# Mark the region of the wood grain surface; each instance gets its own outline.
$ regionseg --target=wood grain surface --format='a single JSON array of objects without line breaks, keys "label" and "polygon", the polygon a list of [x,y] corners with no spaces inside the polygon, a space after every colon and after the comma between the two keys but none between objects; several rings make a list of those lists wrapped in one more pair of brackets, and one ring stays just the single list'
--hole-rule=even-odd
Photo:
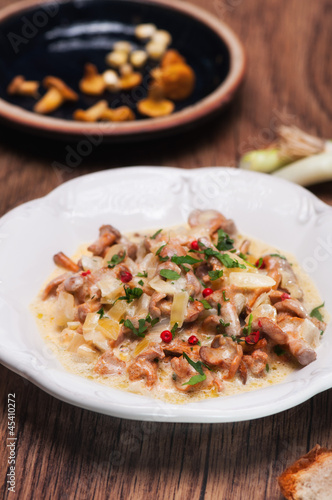
[{"label": "wood grain surface", "polygon": [[[326,391],[300,406],[277,415],[255,421],[231,424],[203,425],[145,423],[116,419],[89,412],[58,401],[22,378],[1,366],[1,417],[0,484],[4,498],[33,499],[97,499],[256,500],[281,498],[276,478],[285,467],[316,444],[332,447],[332,391]],[[81,161],[80,165],[65,172],[54,169],[54,162],[64,163],[69,145],[64,142],[57,143],[16,132],[4,126],[0,126],[0,215],[24,202],[44,195],[64,181],[96,170],[129,165],[167,165],[185,168],[227,165],[235,166],[241,153],[249,148],[264,146],[274,135],[276,123],[282,119],[296,124],[310,132],[325,137],[332,137],[332,29],[332,1],[274,0],[194,0],[215,15],[229,23],[243,41],[248,55],[248,66],[245,82],[237,96],[220,117],[193,132],[156,142],[130,145],[100,145]],[[6,482],[8,451],[6,446],[7,428],[7,393],[16,393],[16,428],[17,432],[16,493],[8,493]],[[322,199],[332,205],[332,182],[311,188]],[[0,6],[8,5],[12,0],[0,0]]]}]

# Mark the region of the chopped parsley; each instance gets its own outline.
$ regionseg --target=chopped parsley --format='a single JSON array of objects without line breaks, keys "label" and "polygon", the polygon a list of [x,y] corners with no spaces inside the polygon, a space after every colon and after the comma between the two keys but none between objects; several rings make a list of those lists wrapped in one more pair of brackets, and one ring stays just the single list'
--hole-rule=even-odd
[{"label": "chopped parsley", "polygon": [[220,317],[221,311],[221,305],[219,302],[217,305],[217,313]]},{"label": "chopped parsley", "polygon": [[136,274],[138,275],[135,276],[140,277],[146,277],[144,278],[148,277],[148,275],[146,271],[143,271],[143,273],[140,272]]},{"label": "chopped parsley", "polygon": [[272,257],[278,257],[284,260],[287,260],[286,257],[280,254],[276,253],[272,254],[269,255]]},{"label": "chopped parsley", "polygon": [[129,303],[138,298],[140,298],[143,293],[143,291],[142,289],[137,287],[133,288],[131,288],[128,286],[126,287],[124,287],[125,295],[118,298],[115,302],[118,300],[125,300]]},{"label": "chopped parsley", "polygon": [[221,325],[222,326],[225,328],[229,326],[230,326],[230,325],[229,321],[228,323],[225,323],[223,319],[220,319],[219,322]]},{"label": "chopped parsley", "polygon": [[154,239],[152,240],[156,239],[156,238],[162,231],[162,229],[160,229],[156,231],[150,238],[150,239]]},{"label": "chopped parsley", "polygon": [[172,270],[166,269],[161,269],[159,274],[163,277],[170,280],[177,280],[180,278],[180,274]]},{"label": "chopped parsley", "polygon": [[144,286],[144,284],[143,280],[139,280],[138,283],[140,286]]},{"label": "chopped parsley", "polygon": [[219,229],[217,234],[218,236],[218,241],[216,246],[219,251],[223,251],[232,249],[233,247],[234,240],[230,238],[228,234],[221,229]]},{"label": "chopped parsley", "polygon": [[97,315],[98,313],[100,317],[99,319],[102,319],[105,313],[103,308],[101,308],[97,311]]},{"label": "chopped parsley", "polygon": [[216,257],[225,267],[230,268],[239,268],[244,269],[247,267],[244,265],[239,263],[236,259],[232,259],[228,254],[222,254],[219,252],[210,248],[205,246],[202,242],[198,242],[198,243],[201,248],[202,249],[197,251],[195,250],[190,250],[190,252],[196,252],[203,253],[207,261],[209,257]]},{"label": "chopped parsley", "polygon": [[230,300],[230,299],[226,297],[226,293],[224,289],[222,292],[224,302],[226,302]]},{"label": "chopped parsley", "polygon": [[194,297],[190,296],[189,295],[189,300],[190,302],[194,302],[195,301]]},{"label": "chopped parsley", "polygon": [[151,324],[151,328],[152,327],[159,322],[160,319],[158,317],[152,320],[151,315],[150,317],[149,313],[145,319],[145,321],[149,322]]},{"label": "chopped parsley", "polygon": [[193,265],[202,262],[202,259],[196,259],[193,257],[189,255],[181,256],[173,255],[171,259],[172,262],[180,266],[184,265],[182,264],[186,264]]},{"label": "chopped parsley", "polygon": [[263,262],[263,258],[261,256],[257,262],[255,268],[256,266],[259,270],[262,266]]},{"label": "chopped parsley", "polygon": [[273,349],[275,353],[279,356],[281,356],[285,354],[286,354],[287,350],[286,352],[280,345],[275,345]]},{"label": "chopped parsley", "polygon": [[161,257],[160,254],[162,250],[166,247],[167,243],[166,243],[162,245],[161,245],[156,252],[156,254],[154,255],[158,256],[161,261],[164,262],[170,259],[169,258],[168,256],[164,257]]},{"label": "chopped parsley", "polygon": [[208,274],[210,278],[211,281],[214,281],[222,277],[223,275],[223,270],[217,270],[215,271],[209,271]]},{"label": "chopped parsley", "polygon": [[270,369],[269,364],[266,364],[266,372],[268,373]]},{"label": "chopped parsley", "polygon": [[183,352],[183,356],[187,361],[198,373],[198,375],[193,375],[195,376],[191,377],[189,381],[182,384],[183,385],[194,385],[205,380],[207,375],[203,372],[202,363],[201,361],[195,362],[189,358],[186,353]]},{"label": "chopped parsley", "polygon": [[243,328],[243,333],[245,337],[246,337],[251,334],[252,330],[252,326],[253,316],[254,315],[250,314],[247,326]]},{"label": "chopped parsley", "polygon": [[179,323],[174,323],[174,325],[171,331],[171,333],[173,336],[174,338],[174,335],[179,326]]},{"label": "chopped parsley", "polygon": [[318,306],[311,311],[310,316],[315,318],[319,320],[319,321],[323,321],[323,317],[319,309],[320,309],[325,306],[325,302]]},{"label": "chopped parsley", "polygon": [[128,319],[127,318],[124,322],[124,326],[132,330],[132,332],[136,335],[140,337],[145,337],[145,333],[143,333],[147,330],[147,326],[145,326],[145,319],[139,319],[138,324],[139,322],[139,326],[138,329],[135,328],[132,322]]},{"label": "chopped parsley", "polygon": [[124,250],[123,255],[117,254],[113,255],[110,261],[107,261],[108,267],[109,268],[113,268],[124,260],[126,256],[126,252]]},{"label": "chopped parsley", "polygon": [[208,302],[207,300],[203,299],[200,301],[203,305],[205,310],[206,309],[207,310],[212,309],[212,307]]}]

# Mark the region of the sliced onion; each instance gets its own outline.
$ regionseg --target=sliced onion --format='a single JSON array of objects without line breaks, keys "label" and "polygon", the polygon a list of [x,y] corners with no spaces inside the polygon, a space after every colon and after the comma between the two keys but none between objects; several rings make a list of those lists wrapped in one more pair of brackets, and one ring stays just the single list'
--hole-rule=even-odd
[{"label": "sliced onion", "polygon": [[243,289],[251,289],[264,288],[269,289],[273,287],[276,283],[271,277],[259,273],[253,274],[255,273],[237,272],[231,272],[229,276],[230,284]]},{"label": "sliced onion", "polygon": [[75,357],[75,360],[79,362],[85,362],[90,363],[90,362],[94,361],[97,355],[97,351],[88,345],[87,344],[83,344],[78,347]]},{"label": "sliced onion", "polygon": [[187,310],[189,296],[188,292],[179,292],[174,295],[173,302],[171,307],[171,311],[170,322],[172,328],[176,322],[178,325],[179,329],[183,324],[184,320]]},{"label": "sliced onion", "polygon": [[111,339],[111,340],[115,340],[117,339],[120,332],[120,326],[118,322],[110,318],[103,318],[98,321],[98,325],[96,326],[96,330],[101,332],[105,337]]},{"label": "sliced onion", "polygon": [[83,269],[85,271],[89,270],[93,272],[94,271],[98,270],[103,267],[103,260],[102,258],[97,256],[91,257],[83,255],[81,259]]},{"label": "sliced onion", "polygon": [[312,323],[309,319],[305,319],[302,324],[300,328],[300,334],[303,339],[308,342],[308,343],[311,347],[316,348],[319,346],[320,342],[320,331],[318,327]]},{"label": "sliced onion", "polygon": [[255,318],[266,317],[272,320],[272,321],[276,321],[277,315],[277,313],[276,308],[269,304],[262,304],[252,310],[252,316],[253,320],[257,319]]},{"label": "sliced onion", "polygon": [[163,293],[167,295],[173,295],[176,293],[176,289],[174,285],[171,284],[171,282],[162,280],[159,276],[155,276],[149,283],[150,286],[159,293]]},{"label": "sliced onion", "polygon": [[83,325],[83,336],[85,341],[93,343],[97,347],[102,351],[106,351],[109,347],[108,341],[101,331],[96,330],[98,323],[99,319],[99,315],[95,313],[88,313],[85,321]]},{"label": "sliced onion", "polygon": [[112,246],[111,246],[108,251],[107,251],[103,261],[103,265],[106,267],[108,265],[108,261],[111,261],[112,257],[115,255],[125,251],[126,249],[124,245],[122,244],[116,244]]},{"label": "sliced onion", "polygon": [[125,313],[127,309],[127,304],[124,302],[126,301],[119,301],[109,310],[108,314],[112,319],[119,322],[121,320]]},{"label": "sliced onion", "polygon": [[117,298],[118,296],[123,295],[123,286],[119,284],[119,279],[118,281],[115,277],[109,276],[109,277],[102,279],[96,283],[98,287],[101,291],[102,297],[107,299],[108,300],[113,300]]},{"label": "sliced onion", "polygon": [[68,321],[73,321],[75,315],[75,311],[74,296],[66,292],[63,291],[59,294],[56,305],[55,319],[57,326],[66,326]]},{"label": "sliced onion", "polygon": [[149,346],[150,342],[148,338],[145,338],[139,342],[136,347],[133,354],[133,357],[136,357],[144,350]]},{"label": "sliced onion", "polygon": [[149,311],[150,298],[147,294],[143,293],[137,302],[136,307],[136,313],[138,316],[142,316],[146,317]]},{"label": "sliced onion", "polygon": [[79,346],[80,346],[83,344],[85,344],[85,340],[83,336],[83,335],[76,333],[75,332],[70,343],[67,349],[69,352],[76,353]]}]

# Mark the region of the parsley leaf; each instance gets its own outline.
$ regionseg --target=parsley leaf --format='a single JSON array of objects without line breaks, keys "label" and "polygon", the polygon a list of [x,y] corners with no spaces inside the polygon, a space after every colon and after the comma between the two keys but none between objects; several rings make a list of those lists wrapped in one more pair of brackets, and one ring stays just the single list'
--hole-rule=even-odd
[{"label": "parsley leaf", "polygon": [[117,254],[113,255],[110,261],[107,261],[108,267],[109,268],[113,268],[124,260],[126,256],[126,252],[124,251],[122,256],[119,254]]},{"label": "parsley leaf", "polygon": [[149,322],[151,324],[151,328],[152,327],[159,322],[160,319],[158,317],[152,320],[151,316],[150,315],[149,313],[145,319],[145,321]]},{"label": "parsley leaf", "polygon": [[203,299],[200,301],[203,305],[205,310],[206,309],[207,310],[212,309],[212,307],[208,302],[207,300]]},{"label": "parsley leaf", "polygon": [[156,231],[150,238],[150,239],[154,239],[152,240],[156,239],[156,238],[162,231],[162,229],[160,229]]},{"label": "parsley leaf", "polygon": [[170,280],[177,280],[180,278],[180,274],[172,270],[166,269],[161,269],[159,274],[163,277]]},{"label": "parsley leaf", "polygon": [[230,268],[240,268],[244,269],[247,267],[244,265],[239,263],[236,259],[232,259],[228,254],[222,254],[219,252],[207,247],[202,243],[198,242],[199,246],[202,248],[201,253],[204,253],[206,259],[207,259],[212,256],[217,258],[225,267]]},{"label": "parsley leaf", "polygon": [[124,326],[132,330],[134,334],[140,337],[145,337],[145,336],[144,332],[147,330],[147,326],[145,326],[145,319],[139,319],[139,326],[138,330],[134,327],[133,323],[128,319],[127,318],[124,322]]},{"label": "parsley leaf", "polygon": [[275,254],[270,254],[270,256],[274,257],[278,257],[284,260],[287,260],[286,257],[277,253],[273,253]]},{"label": "parsley leaf", "polygon": [[247,326],[243,328],[243,332],[244,336],[246,336],[250,335],[252,331],[252,326],[253,316],[254,315],[250,314]]},{"label": "parsley leaf", "polygon": [[269,364],[266,364],[266,372],[268,373],[270,369]]},{"label": "parsley leaf", "polygon": [[122,296],[117,299],[114,303],[118,300],[125,300],[129,303],[138,298],[143,294],[143,290],[141,288],[137,288],[137,287],[131,289],[128,285],[128,287],[124,287],[125,292],[125,296]]},{"label": "parsley leaf", "polygon": [[148,277],[148,275],[146,271],[143,271],[143,273],[139,272],[139,274],[138,272],[136,276],[139,277]]},{"label": "parsley leaf", "polygon": [[159,256],[159,255],[163,249],[168,244],[166,243],[162,245],[161,245],[156,252],[156,254],[154,255],[158,256]]},{"label": "parsley leaf", "polygon": [[223,251],[232,249],[233,247],[234,240],[230,238],[228,234],[221,229],[219,229],[217,235],[218,233],[218,242],[216,246],[218,250]]},{"label": "parsley leaf", "polygon": [[273,349],[275,353],[279,356],[281,356],[285,354],[286,354],[287,350],[286,352],[280,345],[275,345]]},{"label": "parsley leaf", "polygon": [[222,292],[224,302],[226,302],[230,300],[230,299],[226,297],[226,293],[224,289]]},{"label": "parsley leaf", "polygon": [[190,256],[191,255],[181,256],[173,255],[171,259],[172,262],[178,265],[188,264],[191,265],[202,262],[202,259],[196,259]]},{"label": "parsley leaf", "polygon": [[138,283],[140,286],[144,286],[144,284],[143,280],[139,280],[141,281],[138,281]]},{"label": "parsley leaf", "polygon": [[223,326],[225,328],[229,326],[230,325],[229,321],[228,323],[225,323],[223,319],[220,319],[219,321],[222,327]]},{"label": "parsley leaf", "polygon": [[178,328],[178,323],[175,323],[171,330],[171,332],[174,339],[174,337],[175,333]]},{"label": "parsley leaf", "polygon": [[205,380],[206,376],[204,372],[203,373],[202,365],[201,361],[195,362],[189,358],[186,353],[183,352],[183,356],[187,361],[198,373],[198,375],[193,375],[195,376],[191,377],[189,381],[181,385],[194,385]]},{"label": "parsley leaf", "polygon": [[105,309],[101,308],[97,311],[97,315],[98,313],[100,317],[99,319],[103,318],[104,314],[104,310]]},{"label": "parsley leaf", "polygon": [[209,271],[208,274],[210,278],[211,281],[214,281],[222,277],[223,275],[223,270],[217,270],[215,271]]},{"label": "parsley leaf", "polygon": [[318,306],[311,311],[310,316],[315,318],[319,320],[319,321],[323,321],[323,317],[320,311],[318,310],[325,306],[325,302]]},{"label": "parsley leaf", "polygon": [[221,311],[221,305],[219,302],[217,305],[217,313],[220,317]]}]

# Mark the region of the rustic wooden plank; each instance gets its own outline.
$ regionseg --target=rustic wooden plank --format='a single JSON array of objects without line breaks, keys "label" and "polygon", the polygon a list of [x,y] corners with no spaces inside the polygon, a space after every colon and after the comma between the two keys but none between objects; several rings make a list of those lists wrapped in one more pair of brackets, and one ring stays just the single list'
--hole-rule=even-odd
[{"label": "rustic wooden plank", "polygon": [[[250,422],[220,425],[161,424],[126,421],[95,414],[58,401],[5,368],[0,366],[1,419],[0,483],[5,494],[8,451],[5,446],[7,434],[7,394],[15,391],[17,400],[17,499],[44,498],[79,499],[102,498],[120,499],[167,498],[178,500],[280,499],[276,478],[286,466],[317,443],[332,448],[332,391],[326,391],[300,406],[274,416]],[[241,153],[253,147],[262,147],[273,137],[277,121],[284,117],[310,132],[331,138],[332,96],[331,92],[332,70],[330,48],[332,44],[332,5],[330,1],[306,2],[299,0],[277,0],[249,2],[242,0],[193,0],[230,24],[244,42],[249,57],[246,80],[235,101],[216,119],[195,131],[152,143],[123,146],[98,146],[79,166],[59,174],[52,166],[54,162],[62,163],[66,160],[67,144],[31,137],[0,125],[0,215],[27,200],[42,196],[64,181],[86,173],[112,167],[140,164],[176,166],[186,168],[222,165],[235,165]],[[310,189],[327,203],[332,204],[332,182]],[[0,0],[0,6],[9,4],[11,0]]]}]

